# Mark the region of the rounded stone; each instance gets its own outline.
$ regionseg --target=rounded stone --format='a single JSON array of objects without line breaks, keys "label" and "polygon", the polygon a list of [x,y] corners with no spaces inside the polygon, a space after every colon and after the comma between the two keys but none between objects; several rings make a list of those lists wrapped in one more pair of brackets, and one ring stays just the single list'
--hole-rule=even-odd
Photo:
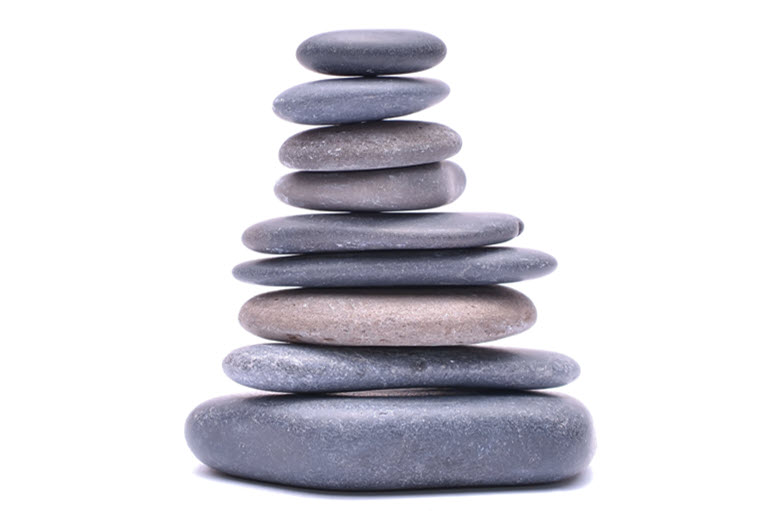
[{"label": "rounded stone", "polygon": [[185,429],[187,443],[197,458],[212,468],[231,475],[266,482],[328,490],[402,490],[406,489],[522,485],[554,482],[574,476],[587,467],[595,450],[594,430],[589,412],[580,402],[568,396],[541,392],[492,392],[422,391],[411,390],[348,395],[255,395],[222,397],[202,403],[188,416]]},{"label": "rounded stone", "polygon": [[245,230],[242,237],[244,245],[254,251],[275,254],[295,254],[384,250],[441,249],[474,247],[501,243],[516,237],[523,229],[523,222],[512,215],[493,213],[340,213],[299,215],[277,218],[258,223]]},{"label": "rounded stone", "polygon": [[441,124],[417,121],[377,121],[372,122],[317,128],[301,132],[287,139],[279,149],[279,159],[286,167],[304,170],[336,171],[376,169],[417,165],[445,160],[459,152],[462,142],[460,136],[453,130]]},{"label": "rounded stone", "polygon": [[309,38],[298,47],[296,57],[301,64],[311,70],[331,75],[352,76],[358,75],[367,76],[410,73],[429,69],[442,61],[446,54],[445,44],[438,38],[430,34],[412,30],[382,30],[345,30],[323,33]]},{"label": "rounded stone", "polygon": [[453,202],[463,193],[466,183],[465,173],[456,163],[444,161],[416,166],[353,172],[296,172],[283,176],[277,183],[274,190],[277,197],[287,204],[301,208],[330,211],[353,211],[368,212],[413,210],[434,208]]},{"label": "rounded stone", "polygon": [[239,321],[246,330],[263,338],[296,343],[355,346],[439,346],[481,343],[507,337],[529,329],[535,322],[537,315],[533,303],[523,294],[510,288],[499,286],[471,286],[465,287],[314,289],[309,288],[282,290],[258,295],[246,302],[240,310]]},{"label": "rounded stone", "polygon": [[542,351],[505,348],[468,346],[434,347],[339,347],[284,344],[259,344],[234,350],[224,359],[223,368],[227,376],[236,382],[246,386],[267,391],[311,393],[339,392],[418,387],[487,388],[511,390],[531,390],[557,387],[572,382],[579,374],[579,366],[573,359],[557,353]]},{"label": "rounded stone", "polygon": [[556,261],[552,256],[536,250],[511,247],[484,247],[467,249],[437,250],[380,251],[348,253],[314,254],[261,259],[242,263],[234,268],[233,273],[238,280],[262,285],[283,286],[321,287],[419,286],[453,286],[510,283],[540,277],[550,273],[556,268]]},{"label": "rounded stone", "polygon": [[449,93],[449,87],[441,81],[424,78],[407,78],[385,77],[383,78],[353,78],[324,80],[306,83],[295,86],[281,93],[273,102],[273,111],[281,118],[296,123],[314,125],[339,124],[373,121],[411,114],[425,109],[443,100]]}]

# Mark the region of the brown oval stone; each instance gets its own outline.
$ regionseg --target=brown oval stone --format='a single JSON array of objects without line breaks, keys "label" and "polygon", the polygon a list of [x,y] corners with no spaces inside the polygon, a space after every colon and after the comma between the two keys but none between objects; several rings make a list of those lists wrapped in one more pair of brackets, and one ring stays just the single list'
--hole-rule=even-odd
[{"label": "brown oval stone", "polygon": [[241,309],[239,319],[244,328],[255,335],[268,339],[299,343],[360,346],[430,346],[472,344],[495,340],[516,334],[530,328],[536,321],[536,310],[532,302],[523,294],[510,288],[501,286],[467,286],[461,287],[367,288],[307,288],[276,291],[259,295],[246,302]]}]

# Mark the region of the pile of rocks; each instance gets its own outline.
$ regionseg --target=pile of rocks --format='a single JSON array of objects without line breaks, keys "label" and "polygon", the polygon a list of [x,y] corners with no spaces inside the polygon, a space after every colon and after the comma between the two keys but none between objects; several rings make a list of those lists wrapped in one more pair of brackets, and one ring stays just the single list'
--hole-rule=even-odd
[{"label": "pile of rocks", "polygon": [[434,79],[381,76],[423,71],[439,63],[447,53],[442,41],[427,33],[397,30],[325,32],[301,43],[296,56],[304,66],[322,73],[356,77],[316,81],[287,89],[273,103],[279,117],[298,123],[329,126],[304,131],[288,139],[279,150],[283,165],[302,170],[282,177],[274,189],[281,200],[297,207],[346,213],[297,215],[260,222],[244,231],[243,244],[256,251],[272,254],[300,254],[246,262],[233,269],[237,279],[263,285],[300,287],[257,295],[242,307],[239,320],[245,329],[261,337],[287,343],[258,344],[233,351],[224,361],[224,371],[233,380],[248,387],[282,393],[224,397],[201,404],[188,418],[185,435],[192,450],[203,463],[229,474],[264,481],[324,489],[363,490],[545,483],[571,477],[589,465],[594,446],[590,413],[570,396],[528,391],[562,386],[579,376],[578,364],[564,355],[540,351],[466,345],[501,339],[532,327],[537,311],[526,295],[500,284],[542,276],[555,270],[556,260],[540,251],[509,247],[487,247],[517,237],[524,227],[518,217],[492,213],[407,213],[395,212],[439,207],[460,197],[466,183],[462,168],[447,160],[461,148],[461,137],[448,127],[430,122],[382,120],[417,112],[446,98],[448,85]]}]

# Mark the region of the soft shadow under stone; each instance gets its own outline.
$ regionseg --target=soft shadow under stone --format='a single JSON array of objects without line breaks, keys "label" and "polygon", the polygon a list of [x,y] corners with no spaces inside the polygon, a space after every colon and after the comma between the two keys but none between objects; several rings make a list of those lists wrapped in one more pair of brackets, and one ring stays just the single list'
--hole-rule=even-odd
[{"label": "soft shadow under stone", "polygon": [[231,475],[268,482],[330,490],[381,490],[537,484],[563,480],[585,469],[593,455],[594,439],[591,418],[584,406],[569,396],[535,392],[468,392],[437,390],[398,390],[336,395],[273,395],[229,396],[210,400],[197,407],[186,421],[186,439],[194,454],[206,465]]}]

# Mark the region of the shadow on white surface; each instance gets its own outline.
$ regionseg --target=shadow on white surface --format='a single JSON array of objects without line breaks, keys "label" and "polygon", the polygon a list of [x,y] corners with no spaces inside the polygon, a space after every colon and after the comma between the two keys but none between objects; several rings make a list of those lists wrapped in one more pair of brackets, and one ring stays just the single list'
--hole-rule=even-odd
[{"label": "shadow on white surface", "polygon": [[584,487],[592,481],[592,472],[590,467],[575,476],[555,483],[519,486],[499,486],[409,490],[387,491],[339,491],[305,488],[251,480],[232,476],[215,470],[200,464],[194,471],[195,475],[202,478],[230,484],[248,485],[280,492],[320,496],[353,498],[358,497],[371,497],[428,496],[448,494],[505,493],[523,492],[527,493],[544,492],[572,491]]}]

